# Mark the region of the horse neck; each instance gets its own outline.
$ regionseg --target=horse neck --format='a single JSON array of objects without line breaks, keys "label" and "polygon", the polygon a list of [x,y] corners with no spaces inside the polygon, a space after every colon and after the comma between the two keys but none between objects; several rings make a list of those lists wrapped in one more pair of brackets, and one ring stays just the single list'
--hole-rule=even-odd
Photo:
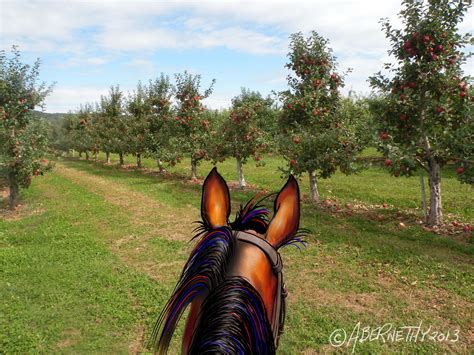
[{"label": "horse neck", "polygon": [[272,266],[266,254],[258,248],[253,245],[241,241],[237,241],[234,257],[229,267],[228,272],[228,277],[241,277],[247,280],[257,291],[260,295],[264,303],[267,315],[270,322],[273,318],[274,302],[277,290],[277,279],[273,271]]}]

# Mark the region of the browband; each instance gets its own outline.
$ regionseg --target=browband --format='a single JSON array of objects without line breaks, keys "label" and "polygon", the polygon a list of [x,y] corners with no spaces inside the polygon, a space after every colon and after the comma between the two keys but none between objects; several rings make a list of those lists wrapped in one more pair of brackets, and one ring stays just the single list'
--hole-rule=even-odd
[{"label": "browband", "polygon": [[269,243],[264,239],[261,238],[256,235],[246,232],[240,231],[236,231],[235,234],[236,239],[253,245],[259,248],[268,258],[271,262],[273,271],[277,278],[277,291],[275,304],[272,317],[272,329],[275,345],[276,348],[278,345],[279,337],[283,330],[283,326],[285,315],[285,299],[287,295],[286,289],[283,283],[283,277],[282,270],[283,266],[281,257],[277,250]]}]

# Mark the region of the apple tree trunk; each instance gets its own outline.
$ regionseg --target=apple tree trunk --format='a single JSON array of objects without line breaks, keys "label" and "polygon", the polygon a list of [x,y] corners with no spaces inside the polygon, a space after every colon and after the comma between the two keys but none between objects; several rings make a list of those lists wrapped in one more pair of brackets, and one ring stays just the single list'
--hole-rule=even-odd
[{"label": "apple tree trunk", "polygon": [[161,159],[157,159],[157,166],[159,170],[159,173],[165,173],[165,168],[164,170],[163,161],[162,163]]},{"label": "apple tree trunk", "polygon": [[429,177],[430,199],[430,208],[428,217],[427,224],[431,226],[436,226],[442,224],[442,211],[441,188],[441,182],[440,165],[435,159],[431,158],[429,161]]},{"label": "apple tree trunk", "polygon": [[119,155],[119,162],[121,166],[124,165],[124,157],[122,152],[120,152]]},{"label": "apple tree trunk", "polygon": [[9,208],[14,210],[18,203],[20,191],[18,182],[14,178],[10,178],[12,179],[9,179]]},{"label": "apple tree trunk", "polygon": [[90,160],[89,150],[88,152],[86,149],[85,153],[86,157],[86,160]]},{"label": "apple tree trunk", "polygon": [[242,188],[246,187],[246,183],[245,178],[243,172],[243,166],[242,161],[240,157],[238,157],[237,159],[236,157],[237,167],[237,171],[238,177],[239,187]]},{"label": "apple tree trunk", "polygon": [[95,162],[98,162],[98,150],[94,150],[94,158]]},{"label": "apple tree trunk", "polygon": [[110,152],[106,152],[106,163],[109,164],[110,164],[111,160],[110,162]]},{"label": "apple tree trunk", "polygon": [[311,196],[311,200],[316,203],[319,203],[320,199],[318,189],[317,182],[316,171],[310,171],[309,173],[308,171],[310,186]]},{"label": "apple tree trunk", "polygon": [[197,159],[193,156],[192,155],[191,162],[191,179],[193,180],[197,180]]},{"label": "apple tree trunk", "polygon": [[137,167],[140,168],[142,167],[142,163],[141,154],[139,153],[136,154],[137,163]]},{"label": "apple tree trunk", "polygon": [[426,195],[424,179],[423,175],[420,175],[420,183],[422,202],[422,208],[424,216],[425,222],[427,222],[428,216],[427,206],[426,199]]}]

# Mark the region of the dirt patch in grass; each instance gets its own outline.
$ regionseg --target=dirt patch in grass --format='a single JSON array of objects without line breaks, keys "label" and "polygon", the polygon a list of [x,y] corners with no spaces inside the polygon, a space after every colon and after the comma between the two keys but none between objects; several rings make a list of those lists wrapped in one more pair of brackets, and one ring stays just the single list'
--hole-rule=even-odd
[{"label": "dirt patch in grass", "polygon": [[139,354],[143,353],[145,346],[144,341],[145,343],[145,327],[141,324],[139,324],[135,332],[136,336],[130,344],[128,349],[128,353],[131,354]]},{"label": "dirt patch in grass", "polygon": [[379,313],[377,308],[375,306],[377,302],[377,295],[373,293],[353,293],[351,292],[347,293],[337,292],[332,290],[320,289],[312,285],[308,284],[309,287],[300,288],[292,293],[290,293],[289,300],[289,304],[293,304],[298,302],[302,303],[309,302],[317,304],[320,306],[327,306],[336,305],[347,309],[356,313],[364,313],[368,312],[373,313]]},{"label": "dirt patch in grass", "polygon": [[20,204],[17,205],[15,209],[10,209],[8,205],[8,198],[9,194],[8,189],[0,190],[0,197],[1,195],[0,204],[0,219],[8,221],[14,221],[19,220],[32,215],[38,214],[42,214],[45,210],[39,206],[35,206]]},{"label": "dirt patch in grass", "polygon": [[72,329],[67,329],[62,332],[61,335],[62,339],[55,345],[60,349],[64,349],[71,346],[75,345],[78,342],[81,335],[81,331],[79,329],[71,328]]},{"label": "dirt patch in grass", "polygon": [[[61,164],[57,164],[56,171],[61,175],[76,183],[86,187],[91,191],[99,195],[109,202],[127,211],[132,222],[138,226],[146,226],[150,231],[145,235],[140,235],[140,239],[156,235],[171,240],[187,241],[192,234],[192,224],[193,220],[189,211],[178,211],[158,202],[142,193],[131,189],[125,185],[117,183],[111,183],[104,178],[86,173],[78,170],[66,167]],[[130,236],[115,242],[118,247],[134,239],[136,237]],[[176,233],[176,221],[178,220],[183,233]]]}]

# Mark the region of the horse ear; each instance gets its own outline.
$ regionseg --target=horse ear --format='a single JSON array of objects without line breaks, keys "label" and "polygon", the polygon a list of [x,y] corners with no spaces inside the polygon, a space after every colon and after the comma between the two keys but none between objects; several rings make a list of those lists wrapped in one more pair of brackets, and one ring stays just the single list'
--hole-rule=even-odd
[{"label": "horse ear", "polygon": [[274,215],[267,230],[266,239],[275,248],[279,248],[284,242],[298,231],[300,215],[300,202],[299,187],[295,178],[291,174],[285,185],[278,194],[274,204]]},{"label": "horse ear", "polygon": [[214,167],[204,181],[201,205],[201,215],[204,223],[213,228],[228,225],[228,218],[230,214],[230,197],[229,190],[225,181],[222,176],[218,173],[216,168]]}]

